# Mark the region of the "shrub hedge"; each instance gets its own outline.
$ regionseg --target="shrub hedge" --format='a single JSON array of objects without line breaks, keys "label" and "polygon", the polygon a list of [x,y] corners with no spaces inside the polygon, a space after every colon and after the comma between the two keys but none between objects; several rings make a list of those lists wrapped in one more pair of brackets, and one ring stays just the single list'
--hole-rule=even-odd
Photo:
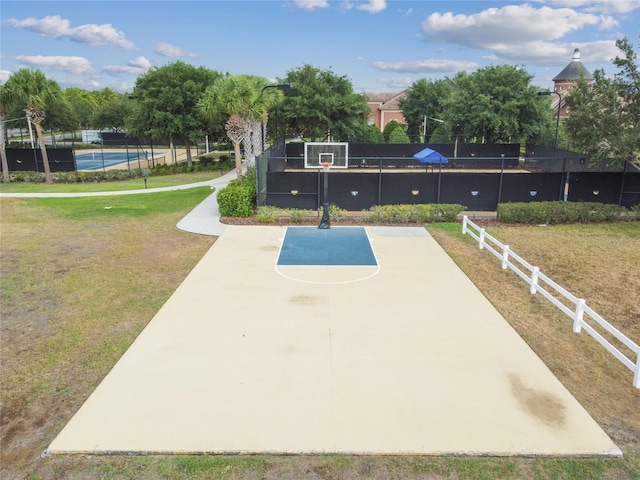
[{"label": "shrub hedge", "polygon": [[627,209],[618,205],[589,202],[564,202],[556,201],[552,202],[509,203],[499,204],[497,210],[497,218],[501,221],[507,223],[544,224],[580,223],[618,221],[627,213]]},{"label": "shrub hedge", "polygon": [[451,222],[456,221],[458,215],[465,210],[466,206],[458,204],[401,204],[395,205],[374,206],[364,213],[365,219],[369,221],[374,221],[384,223],[422,223]]},{"label": "shrub hedge", "polygon": [[217,196],[219,211],[222,216],[237,217],[250,217],[254,212],[254,208],[256,197],[255,172],[252,168],[241,180],[233,180],[225,187],[219,190]]},{"label": "shrub hedge", "polygon": [[[405,204],[399,205],[375,206],[363,211],[359,215],[351,216],[352,220],[394,224],[401,223],[419,223],[452,222],[457,220],[457,216],[465,210],[465,206],[457,204],[427,204],[413,205]],[[256,218],[260,223],[274,223],[279,217],[288,218],[291,222],[298,223],[312,218],[317,213],[310,210],[285,209],[269,206],[262,206],[257,209]],[[348,212],[336,205],[329,205],[329,215],[332,220],[339,221],[349,217]]]}]

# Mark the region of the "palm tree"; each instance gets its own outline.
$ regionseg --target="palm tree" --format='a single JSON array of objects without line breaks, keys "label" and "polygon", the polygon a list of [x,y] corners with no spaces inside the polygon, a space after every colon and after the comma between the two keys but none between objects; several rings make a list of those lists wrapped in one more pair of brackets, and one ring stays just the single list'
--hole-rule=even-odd
[{"label": "palm tree", "polygon": [[0,84],[0,156],[3,175],[3,183],[10,183],[10,177],[8,168],[8,164],[5,147],[6,141],[6,126],[5,122],[6,116],[6,110],[9,108],[8,99],[5,92],[5,86]]},{"label": "palm tree", "polygon": [[274,89],[266,90],[267,83],[264,78],[250,75],[237,75],[218,78],[206,89],[204,94],[198,103],[198,110],[205,119],[212,122],[219,121],[226,119],[225,128],[228,136],[234,145],[236,172],[238,179],[242,178],[242,164],[240,144],[252,140],[251,136],[260,135],[259,128],[255,131],[266,119],[267,112],[281,101],[282,97],[280,92]]},{"label": "palm tree", "polygon": [[61,94],[61,90],[58,84],[53,80],[47,78],[40,70],[21,69],[11,75],[5,84],[4,94],[11,103],[18,104],[22,104],[26,106],[25,111],[28,121],[35,125],[36,133],[42,154],[46,183],[53,183],[49,163],[48,157],[44,141],[41,124],[45,117],[45,110],[48,106],[52,105]]}]

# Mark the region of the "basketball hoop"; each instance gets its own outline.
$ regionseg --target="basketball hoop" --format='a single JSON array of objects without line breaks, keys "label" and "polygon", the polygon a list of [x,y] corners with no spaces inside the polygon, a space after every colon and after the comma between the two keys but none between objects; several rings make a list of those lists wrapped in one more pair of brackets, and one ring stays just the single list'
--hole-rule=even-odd
[{"label": "basketball hoop", "polygon": [[328,170],[329,169],[331,164],[328,162],[323,162],[322,165],[325,170]]}]

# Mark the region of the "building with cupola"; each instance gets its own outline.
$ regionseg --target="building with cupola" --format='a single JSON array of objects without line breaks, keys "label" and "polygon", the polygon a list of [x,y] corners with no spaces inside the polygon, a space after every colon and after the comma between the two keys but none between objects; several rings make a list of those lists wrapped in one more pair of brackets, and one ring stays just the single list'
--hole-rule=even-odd
[{"label": "building with cupola", "polygon": [[[553,78],[554,86],[554,91],[559,95],[555,95],[551,105],[552,109],[557,110],[560,102],[568,94],[571,87],[581,79],[583,79],[589,83],[593,81],[594,77],[590,72],[583,64],[580,59],[580,50],[576,48],[573,53],[572,61],[557,75]],[[560,111],[560,119],[565,119],[570,115],[566,104],[562,103]]]}]

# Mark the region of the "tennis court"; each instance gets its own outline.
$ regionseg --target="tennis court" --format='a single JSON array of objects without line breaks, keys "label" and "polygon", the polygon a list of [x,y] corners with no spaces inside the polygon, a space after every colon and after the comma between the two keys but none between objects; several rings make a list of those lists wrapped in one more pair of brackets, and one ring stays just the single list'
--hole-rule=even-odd
[{"label": "tennis court", "polygon": [[[111,454],[116,453],[301,453],[477,455],[621,456],[620,450],[499,313],[423,228],[377,227],[333,227],[334,236],[321,229],[271,226],[229,226],[47,449],[49,453]],[[344,252],[357,251],[358,262],[347,262]]]},{"label": "tennis court", "polygon": [[[129,164],[133,168],[140,168],[139,161],[146,160],[152,158],[150,152],[140,152],[132,150],[133,151],[113,152],[108,152],[94,151],[89,153],[77,154],[75,156],[77,170],[85,170],[89,171],[106,169],[115,166],[123,164]],[[154,152],[154,156],[163,153],[161,152]]]}]

